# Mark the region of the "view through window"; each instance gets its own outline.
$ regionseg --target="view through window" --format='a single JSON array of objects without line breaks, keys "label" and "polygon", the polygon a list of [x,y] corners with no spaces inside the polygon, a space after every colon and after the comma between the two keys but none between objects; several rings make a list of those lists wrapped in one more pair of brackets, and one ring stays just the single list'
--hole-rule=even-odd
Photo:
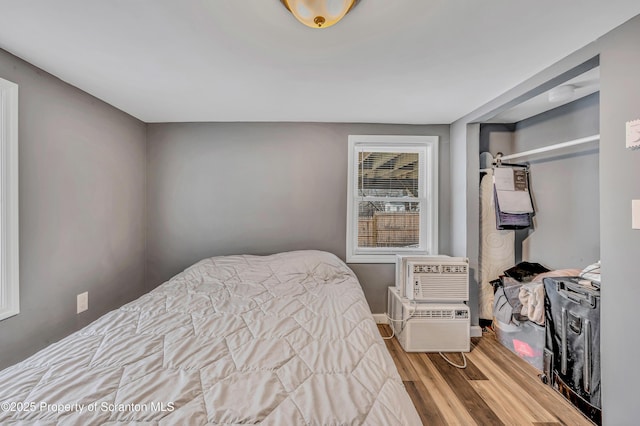
[{"label": "view through window", "polygon": [[394,262],[396,254],[429,254],[437,252],[437,216],[438,138],[434,136],[390,136],[350,135],[349,140],[349,185],[348,189],[347,262],[383,263]]},{"label": "view through window", "polygon": [[403,152],[374,152],[368,151],[359,153],[358,182],[358,193],[362,200],[358,202],[358,247],[418,247],[420,235],[419,231],[420,215],[419,154]]}]

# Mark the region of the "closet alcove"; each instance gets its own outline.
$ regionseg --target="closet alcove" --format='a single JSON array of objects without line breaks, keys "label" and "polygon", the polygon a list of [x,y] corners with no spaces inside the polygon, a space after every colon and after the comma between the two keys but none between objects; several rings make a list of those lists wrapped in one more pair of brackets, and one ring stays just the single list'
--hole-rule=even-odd
[{"label": "closet alcove", "polygon": [[[513,260],[514,264],[524,261],[540,263],[550,269],[581,269],[599,260],[599,136],[599,67],[595,67],[571,79],[560,83],[555,87],[571,87],[572,91],[559,100],[553,98],[554,87],[511,108],[480,124],[479,152],[481,180],[487,168],[491,168],[488,159],[500,153],[511,163],[529,164],[529,182],[535,212],[532,227],[514,231]],[[492,320],[484,315],[481,308],[480,320]],[[480,238],[480,253],[483,243]],[[575,141],[575,145],[565,146]],[[480,262],[479,269],[484,269]]]},{"label": "closet alcove", "polygon": [[[545,340],[545,326],[531,322],[521,323],[516,327],[497,320],[493,301],[508,291],[494,294],[495,287],[491,284],[506,270],[523,262],[539,264],[552,271],[565,270],[583,271],[600,260],[599,127],[600,108],[599,85],[599,68],[597,64],[587,70],[559,81],[518,104],[499,112],[479,124],[479,162],[478,281],[478,317],[481,326],[493,326],[499,341],[542,371]],[[508,162],[526,167],[530,192],[534,211],[530,226],[514,230],[496,230],[493,177],[496,167]],[[527,347],[524,356],[512,342],[519,342]],[[600,413],[592,419],[598,423]],[[599,361],[598,357],[598,389],[599,393]]]}]

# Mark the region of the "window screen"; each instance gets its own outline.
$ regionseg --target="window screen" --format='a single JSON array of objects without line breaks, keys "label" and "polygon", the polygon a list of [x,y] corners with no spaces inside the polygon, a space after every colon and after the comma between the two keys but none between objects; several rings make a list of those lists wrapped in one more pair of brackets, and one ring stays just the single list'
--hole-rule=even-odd
[{"label": "window screen", "polygon": [[420,231],[420,202],[417,200],[419,196],[419,154],[403,152],[380,152],[367,151],[358,153],[358,194],[363,200],[358,202],[358,247],[417,247],[419,243]]}]

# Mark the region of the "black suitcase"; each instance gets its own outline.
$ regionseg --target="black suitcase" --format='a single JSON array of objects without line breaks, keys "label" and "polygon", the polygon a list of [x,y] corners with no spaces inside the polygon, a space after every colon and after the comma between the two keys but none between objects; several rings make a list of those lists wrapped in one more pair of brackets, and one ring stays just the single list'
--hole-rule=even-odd
[{"label": "black suitcase", "polygon": [[545,290],[546,339],[543,363],[545,375],[549,384],[558,390],[575,406],[596,424],[600,425],[602,419],[600,365],[600,289],[588,285],[583,285],[579,277],[562,277],[543,279]]}]

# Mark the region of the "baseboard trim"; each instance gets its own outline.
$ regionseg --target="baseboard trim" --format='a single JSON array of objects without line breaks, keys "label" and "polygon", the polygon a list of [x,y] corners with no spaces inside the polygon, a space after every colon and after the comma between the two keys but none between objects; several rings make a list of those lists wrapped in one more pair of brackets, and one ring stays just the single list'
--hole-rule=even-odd
[{"label": "baseboard trim", "polygon": [[380,314],[373,314],[374,319],[377,324],[388,324],[389,322],[386,314],[384,313]]},{"label": "baseboard trim", "polygon": [[482,329],[479,325],[475,325],[470,327],[470,337],[482,337]]}]

